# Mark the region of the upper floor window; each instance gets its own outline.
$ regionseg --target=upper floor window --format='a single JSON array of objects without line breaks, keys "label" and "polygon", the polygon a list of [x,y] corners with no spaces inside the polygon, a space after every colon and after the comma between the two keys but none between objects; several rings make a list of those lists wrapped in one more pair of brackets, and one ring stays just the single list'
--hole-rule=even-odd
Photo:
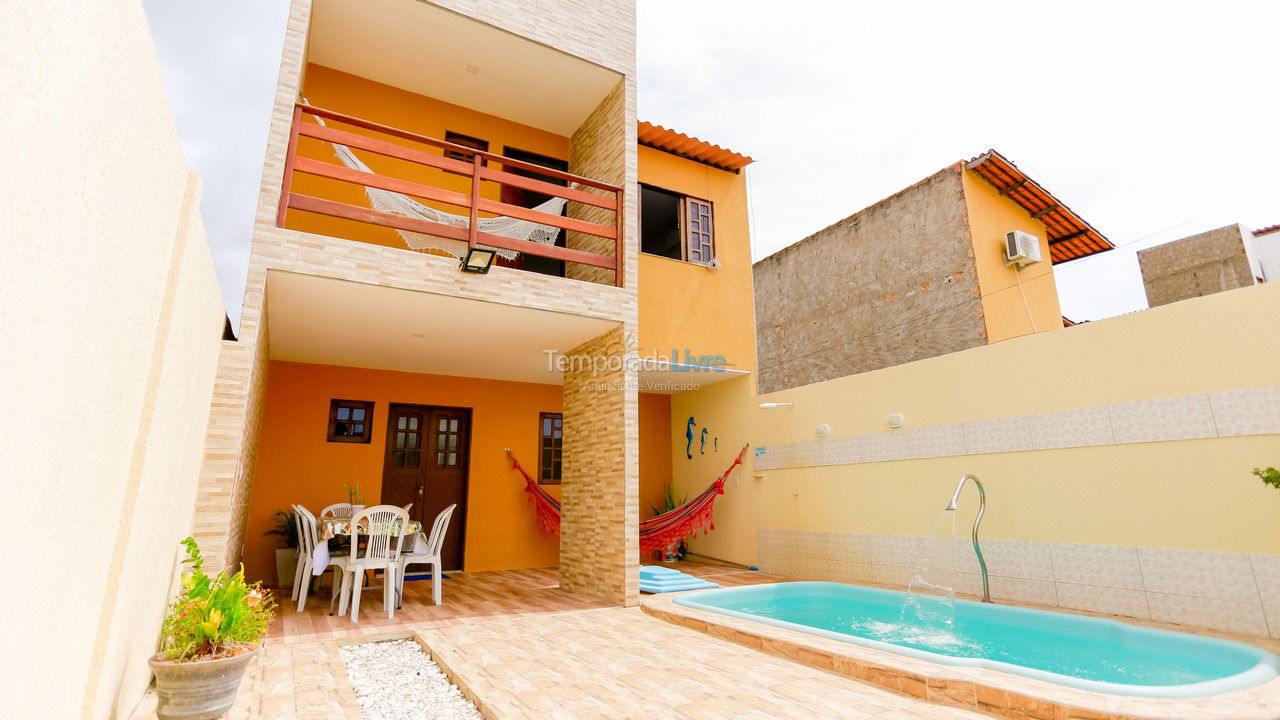
[{"label": "upper floor window", "polygon": [[[489,151],[489,141],[451,131],[445,131],[445,141],[452,143],[484,152]],[[474,154],[455,150],[445,150],[443,156],[469,163],[473,162]]]},{"label": "upper floor window", "polygon": [[332,399],[330,407],[327,440],[333,442],[370,443],[374,402]]},{"label": "upper floor window", "polygon": [[539,470],[538,480],[539,484],[560,484],[562,471],[563,417],[561,413],[540,413]]},{"label": "upper floor window", "polygon": [[711,202],[675,193],[648,185],[641,185],[641,250],[645,253],[700,264],[710,263],[715,258],[713,209]]}]

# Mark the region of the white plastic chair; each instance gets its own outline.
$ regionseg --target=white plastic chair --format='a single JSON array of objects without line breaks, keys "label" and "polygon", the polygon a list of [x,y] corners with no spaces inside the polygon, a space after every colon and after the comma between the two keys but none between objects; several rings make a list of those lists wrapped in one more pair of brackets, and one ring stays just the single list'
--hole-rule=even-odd
[{"label": "white plastic chair", "polygon": [[451,517],[457,505],[453,504],[443,510],[437,515],[425,544],[425,548],[422,552],[402,553],[399,560],[397,594],[398,601],[402,599],[404,579],[407,566],[411,564],[427,564],[431,567],[433,603],[439,606],[442,602],[442,571],[441,552]]},{"label": "white plastic chair", "polygon": [[[293,598],[297,599],[297,612],[303,612],[314,569],[314,550],[319,539],[315,516],[302,505],[294,505],[297,521],[299,537],[299,554],[295,578]],[[343,575],[343,584],[345,584],[344,566],[348,558],[346,553],[330,553],[328,568],[333,567],[336,573]],[[333,587],[337,589],[339,585],[335,576]]]},{"label": "white plastic chair", "polygon": [[320,514],[321,517],[351,517],[352,513],[352,504],[348,503],[336,503],[328,506],[323,509]]},{"label": "white plastic chair", "polygon": [[[402,533],[409,522],[408,513],[402,508],[389,505],[381,505],[363,509],[352,518],[351,547],[356,550],[346,559],[339,615],[346,611],[347,592],[350,591],[351,621],[358,622],[360,601],[365,573],[370,570],[380,570],[384,571],[383,600],[389,619],[394,617],[395,604],[394,595],[397,585],[400,552],[403,539]],[[360,551],[361,522],[367,522],[366,541],[362,555]]]}]

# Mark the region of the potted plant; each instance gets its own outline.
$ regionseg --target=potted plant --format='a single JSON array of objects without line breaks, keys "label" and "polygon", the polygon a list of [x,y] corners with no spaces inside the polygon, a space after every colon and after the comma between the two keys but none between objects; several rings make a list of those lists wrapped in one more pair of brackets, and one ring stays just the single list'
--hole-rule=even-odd
[{"label": "potted plant", "polygon": [[274,614],[274,604],[269,593],[258,584],[246,584],[242,569],[229,578],[224,571],[212,578],[203,571],[203,560],[195,541],[189,537],[184,540],[191,570],[183,575],[181,592],[169,609],[162,628],[161,651],[148,661],[155,675],[158,700],[157,715],[160,720],[211,720],[224,714],[231,708],[246,666],[260,650],[260,641],[266,633]]},{"label": "potted plant", "polygon": [[[679,502],[676,502],[673,483],[667,483],[664,488],[661,507],[648,503],[655,517],[678,508],[687,501],[687,497]],[[671,544],[664,550],[663,557],[664,562],[673,562],[684,559],[688,552],[687,543],[683,540]]]},{"label": "potted plant", "polygon": [[346,485],[344,482],[343,487],[347,489],[353,516],[365,507],[363,503],[363,499],[361,495],[361,487],[359,483],[352,485]]},{"label": "potted plant", "polygon": [[277,588],[292,587],[298,559],[298,543],[297,518],[295,513],[278,509],[273,515],[274,527],[264,534],[276,537],[283,542],[284,546],[277,548],[275,552],[277,579]]}]

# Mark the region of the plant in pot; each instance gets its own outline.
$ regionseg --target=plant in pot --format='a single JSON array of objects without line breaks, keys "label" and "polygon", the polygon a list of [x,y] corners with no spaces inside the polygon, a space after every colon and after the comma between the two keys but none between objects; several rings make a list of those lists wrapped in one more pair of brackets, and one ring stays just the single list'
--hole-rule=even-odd
[{"label": "plant in pot", "polygon": [[203,560],[195,541],[189,537],[184,540],[191,570],[183,575],[181,592],[169,609],[162,628],[161,651],[148,661],[155,675],[158,700],[157,715],[160,720],[211,720],[225,714],[231,707],[247,665],[260,650],[260,641],[266,633],[274,614],[274,602],[259,584],[246,584],[242,569],[229,578],[224,571],[212,578],[203,571]]},{"label": "plant in pot", "polygon": [[277,583],[278,588],[292,587],[298,559],[298,543],[297,518],[295,513],[278,509],[273,515],[274,527],[264,534],[275,537],[282,541],[285,546],[276,548],[275,555],[276,561]]},{"label": "plant in pot", "polygon": [[363,499],[361,495],[361,487],[359,483],[352,485],[348,485],[344,483],[343,487],[347,489],[348,493],[348,501],[352,508],[352,514],[357,513],[364,508]]},{"label": "plant in pot", "polygon": [[[661,507],[649,502],[650,508],[656,516],[675,510],[687,501],[687,497],[679,502],[676,501],[673,483],[667,483],[664,488]],[[683,539],[670,545],[664,550],[663,557],[664,562],[672,562],[684,559],[688,551],[687,544]]]}]

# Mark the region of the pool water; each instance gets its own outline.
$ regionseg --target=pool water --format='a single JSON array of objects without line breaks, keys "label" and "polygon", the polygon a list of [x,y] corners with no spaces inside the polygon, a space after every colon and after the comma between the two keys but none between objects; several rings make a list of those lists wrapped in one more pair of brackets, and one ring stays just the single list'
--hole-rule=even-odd
[{"label": "pool water", "polygon": [[676,604],[754,620],[864,645],[880,647],[946,664],[988,667],[1079,688],[1124,695],[1156,697],[1199,697],[1256,686],[1280,676],[1280,658],[1258,648],[1237,642],[1130,625],[1113,620],[836,583],[797,582],[697,591],[676,596]]}]

